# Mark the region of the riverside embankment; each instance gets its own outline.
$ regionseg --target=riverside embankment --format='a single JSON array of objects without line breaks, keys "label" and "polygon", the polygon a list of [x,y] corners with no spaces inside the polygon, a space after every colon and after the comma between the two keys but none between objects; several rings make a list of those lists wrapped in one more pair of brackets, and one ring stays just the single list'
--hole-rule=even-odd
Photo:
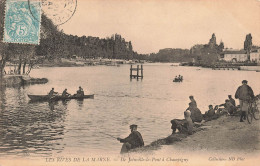
[{"label": "riverside embankment", "polygon": [[[153,153],[162,153],[165,151],[170,151],[174,152],[179,151],[218,151],[227,152],[231,151],[249,153],[260,153],[260,146],[259,133],[260,131],[259,120],[254,121],[249,125],[247,121],[239,122],[239,116],[229,116],[223,115],[217,119],[213,120],[203,123],[200,127],[196,128],[194,134],[188,136],[183,134],[179,134],[171,135],[168,137],[160,139],[143,148],[137,150],[143,152],[152,150],[156,150],[158,151]],[[162,146],[167,145],[169,146]]]},{"label": "riverside embankment", "polygon": [[195,128],[195,131],[193,135],[175,134],[165,138],[160,139],[155,141],[149,145],[139,149],[134,152],[141,153],[159,156],[163,156],[171,154],[174,154],[175,157],[181,154],[188,154],[189,158],[194,157],[201,157],[209,161],[228,161],[233,159],[228,158],[234,156],[235,160],[255,159],[260,156],[260,139],[259,135],[260,131],[260,121],[255,119],[251,125],[247,121],[239,122],[240,116],[229,116],[223,115],[217,119],[202,123],[200,127]]},{"label": "riverside embankment", "polygon": [[26,75],[6,75],[2,77],[0,81],[0,85],[2,86],[11,87],[27,85],[32,84],[43,84],[48,82],[48,79],[44,78],[33,78]]}]

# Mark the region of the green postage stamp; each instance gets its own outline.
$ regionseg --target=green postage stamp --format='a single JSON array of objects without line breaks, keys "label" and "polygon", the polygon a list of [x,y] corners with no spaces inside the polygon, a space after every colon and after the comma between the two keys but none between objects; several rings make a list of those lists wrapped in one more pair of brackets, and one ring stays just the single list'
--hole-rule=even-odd
[{"label": "green postage stamp", "polygon": [[39,44],[40,38],[40,34],[41,6],[41,2],[39,1],[31,1],[30,4],[28,0],[6,0],[5,18],[4,35],[3,41],[6,42],[11,43],[32,44]]}]

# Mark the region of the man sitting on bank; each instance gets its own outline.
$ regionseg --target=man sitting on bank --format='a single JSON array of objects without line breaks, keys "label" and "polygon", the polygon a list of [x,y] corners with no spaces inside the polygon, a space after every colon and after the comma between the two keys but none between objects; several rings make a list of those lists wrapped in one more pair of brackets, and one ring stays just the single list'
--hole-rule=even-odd
[{"label": "man sitting on bank", "polygon": [[196,102],[194,103],[195,102],[191,102],[190,101],[189,106],[186,110],[187,111],[188,109],[191,113],[191,118],[193,122],[198,122],[200,123],[202,121],[203,117],[201,112],[197,107]]},{"label": "man sitting on bank", "polygon": [[205,121],[210,121],[210,120],[218,118],[218,114],[215,112],[218,110],[218,106],[217,104],[213,110],[213,105],[209,105],[209,110],[205,112],[205,113],[203,117]]},{"label": "man sitting on bank", "polygon": [[179,119],[175,119],[171,120],[172,126],[171,125],[172,133],[173,134],[177,133],[176,132],[176,130],[177,128],[179,132],[183,134],[189,134],[189,135],[193,134],[193,123],[191,117],[191,112],[187,110],[184,113],[184,118],[186,119],[181,120]]},{"label": "man sitting on bank", "polygon": [[218,105],[221,106],[219,107],[224,106],[224,110],[222,110],[230,115],[233,115],[235,113],[236,109],[236,107],[227,99],[226,99],[224,104]]},{"label": "man sitting on bank", "polygon": [[236,108],[236,103],[234,99],[233,100],[232,95],[228,95],[229,100]]},{"label": "man sitting on bank", "polygon": [[116,139],[122,143],[124,143],[123,145],[120,153],[125,153],[132,149],[133,149],[144,146],[144,142],[142,137],[140,133],[137,130],[137,125],[133,124],[129,126],[131,127],[130,128],[131,132],[129,136],[124,139],[118,138]]}]

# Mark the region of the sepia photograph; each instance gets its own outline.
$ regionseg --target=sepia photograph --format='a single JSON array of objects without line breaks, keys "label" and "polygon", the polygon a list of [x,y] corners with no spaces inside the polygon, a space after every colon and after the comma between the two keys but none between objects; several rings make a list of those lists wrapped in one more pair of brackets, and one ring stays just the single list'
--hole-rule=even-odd
[{"label": "sepia photograph", "polygon": [[0,0],[0,166],[126,166],[146,165],[153,166],[256,166],[260,161],[260,5],[260,0]]}]

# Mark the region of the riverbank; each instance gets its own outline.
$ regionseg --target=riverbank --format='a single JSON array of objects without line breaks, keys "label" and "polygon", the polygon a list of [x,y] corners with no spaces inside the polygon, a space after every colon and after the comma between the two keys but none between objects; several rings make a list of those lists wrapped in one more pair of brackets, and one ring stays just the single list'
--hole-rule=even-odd
[{"label": "riverbank", "polygon": [[124,64],[131,64],[140,63],[144,63],[147,61],[141,60],[131,60],[113,59],[81,59],[83,58],[70,59],[60,58],[62,59],[57,59],[50,61],[46,60],[41,64],[39,64],[39,67],[74,67],[91,66],[103,65],[110,66],[116,66]]},{"label": "riverbank", "polygon": [[[137,149],[139,150],[135,152],[140,152],[149,153],[152,151],[156,150],[156,153],[164,153],[165,151],[176,152],[182,151],[191,152],[191,151],[204,152],[208,151],[211,152],[234,152],[247,154],[249,153],[260,154],[260,144],[259,133],[260,131],[259,120],[253,120],[253,124],[248,124],[248,121],[239,122],[240,116],[229,116],[223,115],[217,119],[209,121],[204,123],[199,127],[195,128],[195,134],[187,136],[183,134],[177,134],[168,136],[170,137],[160,139],[143,148]],[[167,145],[169,146],[162,146]]]},{"label": "riverbank", "polygon": [[48,82],[48,79],[44,78],[33,78],[26,75],[6,75],[2,77],[0,82],[1,86],[11,87],[27,85],[34,84],[44,84]]}]

